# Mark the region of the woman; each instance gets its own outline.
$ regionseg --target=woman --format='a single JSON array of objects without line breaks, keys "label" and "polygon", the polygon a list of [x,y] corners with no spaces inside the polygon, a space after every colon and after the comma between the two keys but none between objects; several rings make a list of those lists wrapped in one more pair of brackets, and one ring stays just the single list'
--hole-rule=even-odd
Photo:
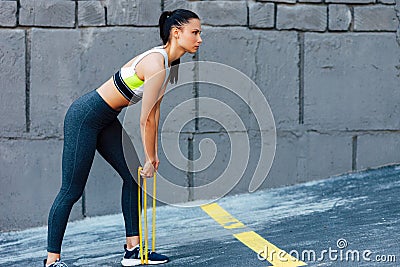
[{"label": "woman", "polygon": [[[96,149],[113,167],[123,179],[122,196],[122,209],[125,223],[126,235],[125,253],[121,262],[123,266],[132,266],[140,264],[138,228],[137,185],[134,178],[125,161],[122,145],[122,136],[124,131],[117,117],[122,108],[142,100],[142,108],[140,118],[141,135],[144,148],[145,160],[141,174],[144,177],[152,177],[159,164],[157,153],[157,137],[160,105],[168,80],[173,81],[177,79],[177,68],[173,68],[169,75],[169,67],[179,64],[181,58],[186,52],[194,54],[202,41],[200,36],[201,30],[200,19],[196,14],[188,10],[179,9],[172,11],[166,11],[162,13],[159,20],[160,36],[164,45],[153,48],[132,59],[119,71],[99,88],[88,93],[75,100],[66,113],[64,124],[64,142],[62,164],[62,185],[49,213],[48,224],[48,255],[44,262],[44,266],[67,266],[60,259],[61,245],[70,212],[73,205],[82,195],[94,157]],[[156,264],[167,262],[168,257],[152,252],[148,252],[149,263]],[[135,170],[140,164],[135,151],[134,158],[128,158]],[[135,150],[129,140],[129,149]]]}]

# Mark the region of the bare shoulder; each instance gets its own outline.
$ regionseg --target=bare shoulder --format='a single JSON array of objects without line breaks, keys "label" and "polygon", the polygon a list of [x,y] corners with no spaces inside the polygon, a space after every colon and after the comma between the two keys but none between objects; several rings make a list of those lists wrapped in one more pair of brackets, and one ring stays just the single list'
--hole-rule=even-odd
[{"label": "bare shoulder", "polygon": [[148,75],[152,73],[156,73],[161,71],[165,69],[164,64],[164,57],[161,53],[157,52],[153,52],[145,56],[136,66],[136,70],[138,74],[142,74],[144,76]]},{"label": "bare shoulder", "polygon": [[147,55],[141,60],[137,66],[137,68],[140,68],[146,71],[159,71],[164,69],[164,57],[161,53],[155,52]]}]

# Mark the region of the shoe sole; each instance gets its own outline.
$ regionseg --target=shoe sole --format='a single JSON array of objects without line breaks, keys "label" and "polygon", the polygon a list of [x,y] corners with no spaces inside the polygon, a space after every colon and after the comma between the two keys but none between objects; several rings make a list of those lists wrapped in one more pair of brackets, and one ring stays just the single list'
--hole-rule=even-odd
[{"label": "shoe sole", "polygon": [[[121,262],[121,263],[124,267],[135,266],[141,265],[141,260],[139,259],[123,259]],[[148,260],[148,264],[150,265],[154,265],[161,264],[168,262],[168,260],[160,261],[154,261]]]}]

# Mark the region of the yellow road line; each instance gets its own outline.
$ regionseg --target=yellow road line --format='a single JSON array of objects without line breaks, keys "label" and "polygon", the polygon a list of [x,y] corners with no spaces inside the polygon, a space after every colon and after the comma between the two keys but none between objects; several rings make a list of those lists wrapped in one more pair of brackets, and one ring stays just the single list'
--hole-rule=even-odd
[{"label": "yellow road line", "polygon": [[230,214],[220,206],[216,203],[204,205],[200,207],[212,218],[226,229],[232,230],[233,229],[242,229],[244,232],[234,233],[233,236],[255,252],[257,253],[258,257],[265,259],[273,265],[273,266],[286,267],[305,266],[306,264],[292,256],[283,250],[280,249],[253,231],[249,231],[244,224]]},{"label": "yellow road line", "polygon": [[200,207],[211,217],[225,228],[228,229],[241,228],[245,228],[244,224],[235,218],[225,210],[216,203],[211,203],[213,204],[204,205]]}]

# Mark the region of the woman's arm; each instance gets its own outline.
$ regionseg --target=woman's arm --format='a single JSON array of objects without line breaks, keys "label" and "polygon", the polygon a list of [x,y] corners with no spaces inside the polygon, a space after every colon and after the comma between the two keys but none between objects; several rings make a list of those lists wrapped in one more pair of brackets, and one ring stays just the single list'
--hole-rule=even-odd
[{"label": "woman's arm", "polygon": [[159,130],[158,125],[159,127],[160,110],[160,106],[162,99],[163,96],[161,96],[157,103],[155,113],[156,130],[155,145],[155,154],[156,156],[155,169],[158,170],[159,161],[158,156],[158,134]]},{"label": "woman's arm", "polygon": [[159,133],[158,129],[160,114],[160,106],[170,78],[169,76],[168,78],[163,86],[162,90],[161,90],[159,95],[159,99],[157,103],[155,117],[156,115],[156,136],[155,143],[156,161],[155,166],[156,172],[158,169],[159,164],[158,153],[158,133]]},{"label": "woman's arm", "polygon": [[165,77],[165,71],[164,66],[158,59],[155,63],[143,65],[143,69],[145,80],[142,102],[142,108],[140,118],[140,125],[145,157],[145,163],[142,171],[142,175],[148,177],[153,177],[154,169],[157,158],[156,152],[158,123],[159,117],[159,103],[161,95],[163,82]]}]

